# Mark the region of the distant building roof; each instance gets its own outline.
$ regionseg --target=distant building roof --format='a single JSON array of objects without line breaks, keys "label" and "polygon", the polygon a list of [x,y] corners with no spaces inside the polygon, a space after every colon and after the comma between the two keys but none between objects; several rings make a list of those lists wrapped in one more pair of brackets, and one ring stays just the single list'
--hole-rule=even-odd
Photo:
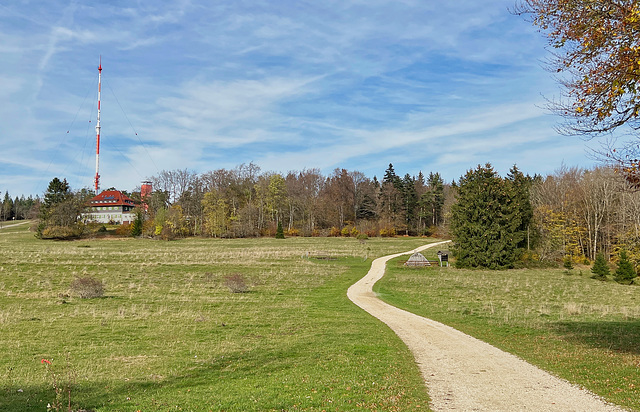
[{"label": "distant building roof", "polygon": [[107,206],[136,206],[133,200],[121,192],[116,190],[106,190],[94,197],[90,201],[90,207]]}]

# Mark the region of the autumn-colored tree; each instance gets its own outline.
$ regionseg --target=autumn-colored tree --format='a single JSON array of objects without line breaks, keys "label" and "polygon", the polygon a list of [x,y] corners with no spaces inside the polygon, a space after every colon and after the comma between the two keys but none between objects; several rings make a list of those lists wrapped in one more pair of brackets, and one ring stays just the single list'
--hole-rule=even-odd
[{"label": "autumn-colored tree", "polygon": [[217,191],[210,191],[205,194],[202,202],[204,213],[204,226],[206,234],[213,237],[219,237],[226,233],[227,229],[227,204]]},{"label": "autumn-colored tree", "polygon": [[[519,0],[515,12],[530,15],[533,23],[548,35],[549,43],[555,50],[550,65],[558,74],[561,84],[566,88],[562,99],[551,103],[552,108],[567,121],[560,127],[562,131],[569,134],[596,135],[612,131],[626,124],[637,132],[640,127],[640,6],[636,0]],[[631,183],[640,187],[640,147],[633,141],[616,148],[611,145],[606,155],[617,163],[619,168]]]}]

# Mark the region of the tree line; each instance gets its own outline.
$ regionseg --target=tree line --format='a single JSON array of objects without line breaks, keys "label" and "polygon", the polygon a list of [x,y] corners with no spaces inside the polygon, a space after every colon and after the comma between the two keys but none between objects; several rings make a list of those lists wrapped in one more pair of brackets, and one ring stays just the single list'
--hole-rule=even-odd
[{"label": "tree line", "polygon": [[[316,168],[285,173],[261,172],[259,167],[252,163],[240,165],[233,169],[219,169],[200,174],[184,170],[163,171],[151,178],[155,189],[146,200],[146,208],[138,208],[138,224],[119,228],[120,233],[172,239],[186,236],[229,237],[273,236],[280,224],[286,236],[357,236],[434,235],[453,238],[456,245],[456,256],[461,266],[503,268],[513,267],[523,261],[560,262],[567,259],[575,263],[592,262],[600,252],[609,259],[617,260],[623,250],[636,267],[640,262],[640,194],[615,168],[599,167],[588,169],[562,167],[548,176],[525,176],[515,165],[503,179],[489,164],[470,170],[457,181],[445,183],[439,173],[399,176],[391,163],[380,181],[375,177],[369,178],[360,172],[336,169],[326,177]],[[54,178],[43,197],[34,199],[30,214],[39,217],[38,234],[44,237],[78,237],[87,228],[82,216],[93,193],[86,189],[73,192],[65,180]],[[140,191],[126,193],[140,202]]]},{"label": "tree line", "polygon": [[21,220],[35,218],[33,211],[35,205],[39,203],[40,199],[36,196],[35,198],[31,196],[27,197],[23,196],[12,198],[6,190],[0,206],[0,220],[4,221]]},{"label": "tree line", "polygon": [[397,234],[416,235],[431,234],[445,222],[445,200],[450,191],[439,173],[430,173],[425,177],[421,172],[416,176],[405,174],[402,178],[396,173],[392,164],[386,169],[382,182],[368,177],[361,172],[336,169],[326,177],[317,169],[307,169],[285,173],[262,172],[256,164],[241,164],[233,169],[219,169],[200,174],[186,170],[163,171],[151,178],[154,190],[147,202],[149,219],[144,231],[169,237],[195,235],[218,237],[248,237],[274,234],[278,224],[282,225],[286,234],[307,236],[367,234],[371,236],[389,236]]},{"label": "tree line", "polygon": [[[445,184],[439,173],[398,176],[390,163],[381,182],[376,177],[372,179],[360,172],[336,169],[326,177],[317,168],[285,173],[262,172],[256,164],[241,164],[234,169],[219,169],[199,174],[186,170],[165,170],[150,178],[154,189],[144,200],[144,207],[138,208],[136,224],[129,228],[126,224],[117,230],[124,235],[130,228],[135,234],[170,239],[191,236],[226,237],[248,237],[274,235],[278,227],[282,225],[284,234],[291,236],[356,236],[362,233],[368,236],[427,235],[446,229],[446,207],[453,202],[451,184]],[[63,238],[83,236],[91,232],[92,225],[82,217],[93,194],[86,189],[73,192],[67,182],[56,177],[50,183],[41,201],[36,204],[34,215],[39,217],[37,235],[46,238]],[[142,205],[140,190],[125,193]]]}]

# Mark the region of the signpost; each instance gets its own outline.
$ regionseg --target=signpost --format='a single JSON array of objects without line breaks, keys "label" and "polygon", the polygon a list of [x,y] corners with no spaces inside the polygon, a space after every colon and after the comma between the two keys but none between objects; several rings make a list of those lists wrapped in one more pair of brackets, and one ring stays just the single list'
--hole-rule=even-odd
[{"label": "signpost", "polygon": [[449,263],[448,256],[449,252],[445,250],[446,251],[438,251],[437,253],[440,263],[440,267],[444,267],[443,266],[446,262],[446,266],[449,267]]}]

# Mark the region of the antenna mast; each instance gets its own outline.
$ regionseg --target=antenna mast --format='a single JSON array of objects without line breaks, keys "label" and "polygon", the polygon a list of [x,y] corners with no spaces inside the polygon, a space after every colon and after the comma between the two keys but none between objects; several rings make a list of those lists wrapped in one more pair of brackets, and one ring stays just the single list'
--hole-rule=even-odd
[{"label": "antenna mast", "polygon": [[101,55],[98,70],[99,70],[98,85],[98,93],[97,114],[96,135],[97,133],[96,141],[97,139],[96,148],[96,166],[95,185],[95,189],[96,195],[99,194],[99,181],[100,177],[99,172],[99,160],[100,138],[100,127],[101,93],[101,73],[102,69],[101,64]]}]

